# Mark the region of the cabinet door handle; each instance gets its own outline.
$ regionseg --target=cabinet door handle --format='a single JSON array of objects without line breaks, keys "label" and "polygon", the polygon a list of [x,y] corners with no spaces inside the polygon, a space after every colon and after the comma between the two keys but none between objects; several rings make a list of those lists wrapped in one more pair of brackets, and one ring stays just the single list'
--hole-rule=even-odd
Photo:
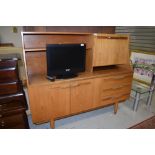
[{"label": "cabinet door handle", "polygon": [[72,84],[71,87],[76,87],[80,84],[75,83],[77,84]]},{"label": "cabinet door handle", "polygon": [[63,89],[70,88],[70,86],[62,86],[61,88]]},{"label": "cabinet door handle", "polygon": [[125,93],[127,94],[122,94],[118,96],[115,97],[117,98],[122,97],[126,95],[129,95],[129,93]]},{"label": "cabinet door handle", "polygon": [[92,83],[90,82],[87,82],[83,83],[79,83],[79,85],[88,85]]},{"label": "cabinet door handle", "polygon": [[55,86],[52,86],[48,88],[51,89],[56,89],[61,88],[59,86],[53,87]]},{"label": "cabinet door handle", "polygon": [[85,83],[73,84],[72,87],[75,87],[83,85],[88,85],[92,83],[90,82],[83,82]]}]

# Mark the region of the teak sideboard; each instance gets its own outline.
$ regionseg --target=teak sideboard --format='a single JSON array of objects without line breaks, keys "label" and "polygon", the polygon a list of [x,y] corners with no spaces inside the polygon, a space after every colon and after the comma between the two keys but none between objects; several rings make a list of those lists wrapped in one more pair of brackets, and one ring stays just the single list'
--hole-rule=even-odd
[{"label": "teak sideboard", "polygon": [[[25,64],[27,75],[27,82],[30,106],[30,108],[32,115],[32,119],[33,123],[42,123],[50,121],[51,125],[51,128],[54,128],[54,121],[61,118],[92,110],[106,106],[110,105],[114,105],[114,113],[116,113],[118,108],[118,103],[125,100],[129,98],[131,89],[132,78],[133,74],[132,69],[130,65],[129,54],[129,38],[127,35],[105,34],[80,33],[46,32],[22,32],[23,50]],[[52,44],[58,43],[62,44],[69,43],[86,43],[86,68],[85,72],[80,73],[77,77],[69,79],[59,79],[52,82],[46,79],[46,44]]]}]

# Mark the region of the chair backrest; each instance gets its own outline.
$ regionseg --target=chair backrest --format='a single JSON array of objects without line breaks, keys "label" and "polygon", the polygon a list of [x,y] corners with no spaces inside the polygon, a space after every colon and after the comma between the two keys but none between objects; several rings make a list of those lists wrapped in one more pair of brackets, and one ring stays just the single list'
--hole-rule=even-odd
[{"label": "chair backrest", "polygon": [[[152,64],[155,64],[155,52],[154,54],[150,52],[138,51],[131,51],[131,56],[130,58],[134,68],[134,73],[133,77],[134,79],[139,81],[145,84],[150,85],[152,80],[153,73],[155,72],[155,66]],[[137,69],[137,64],[139,65]]]},{"label": "chair backrest", "polygon": [[150,86],[150,91],[154,91],[155,89],[155,73],[153,73],[153,74]]},{"label": "chair backrest", "polygon": [[153,68],[152,70],[152,66],[154,67],[154,63],[153,65],[150,65],[151,66],[150,69],[148,65],[142,64],[133,64],[133,67],[134,73],[136,69],[143,69],[145,72],[145,70],[151,73],[150,74],[151,79],[149,84],[150,90],[150,91],[154,91],[155,89],[155,69]]}]

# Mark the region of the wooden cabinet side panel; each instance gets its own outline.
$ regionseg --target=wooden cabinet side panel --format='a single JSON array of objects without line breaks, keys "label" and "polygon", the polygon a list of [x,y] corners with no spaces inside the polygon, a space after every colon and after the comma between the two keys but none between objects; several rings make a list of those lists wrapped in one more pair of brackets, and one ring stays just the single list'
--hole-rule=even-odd
[{"label": "wooden cabinet side panel", "polygon": [[47,87],[45,86],[39,87],[41,86],[30,87],[30,85],[28,89],[30,105],[30,111],[31,109],[33,123],[37,123],[46,122],[50,120],[51,116],[51,110],[52,108],[50,103],[51,103],[50,97],[49,95],[49,91]]}]

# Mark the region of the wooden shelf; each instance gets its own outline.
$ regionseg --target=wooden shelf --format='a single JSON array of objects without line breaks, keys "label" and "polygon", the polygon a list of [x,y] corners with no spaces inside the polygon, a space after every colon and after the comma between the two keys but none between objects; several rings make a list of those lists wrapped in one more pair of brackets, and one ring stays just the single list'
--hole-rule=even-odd
[{"label": "wooden shelf", "polygon": [[92,35],[92,33],[87,33],[73,32],[22,32],[22,35],[26,34],[27,35],[33,35],[31,34],[40,35],[45,35],[43,34],[48,35],[54,34],[53,35],[55,34],[58,35],[58,34],[63,35],[63,34],[66,35]]},{"label": "wooden shelf", "polygon": [[[46,51],[46,48],[36,48],[34,49],[24,49],[26,53],[27,52],[33,52]],[[93,49],[91,48],[85,48],[88,50]]]},{"label": "wooden shelf", "polygon": [[26,53],[27,52],[35,52],[42,51],[46,51],[46,48],[37,48],[33,49],[24,49]]}]

